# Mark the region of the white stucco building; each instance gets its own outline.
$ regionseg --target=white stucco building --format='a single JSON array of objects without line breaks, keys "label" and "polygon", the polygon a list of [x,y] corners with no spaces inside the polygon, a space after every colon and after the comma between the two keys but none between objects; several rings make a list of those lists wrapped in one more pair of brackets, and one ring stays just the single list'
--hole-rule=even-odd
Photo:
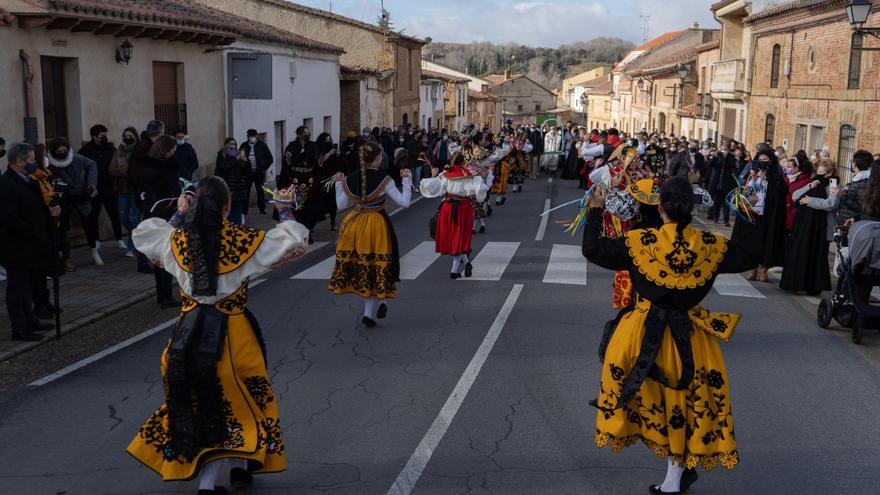
[{"label": "white stucco building", "polygon": [[445,128],[445,119],[444,82],[437,79],[433,79],[423,74],[420,86],[420,98],[421,120],[418,124],[424,129],[439,128]]},{"label": "white stucco building", "polygon": [[340,75],[339,56],[343,50],[333,46],[304,39],[300,43],[284,45],[244,39],[222,49],[227,105],[227,133],[241,142],[245,139],[247,129],[256,129],[275,157],[274,170],[269,171],[270,177],[280,169],[284,147],[295,138],[295,129],[302,125],[309,126],[313,139],[323,132],[329,132],[336,143],[340,140]]},{"label": "white stucco building", "polygon": [[454,77],[460,79],[467,79],[468,89],[477,92],[486,92],[489,85],[491,84],[489,80],[477,77],[445,66],[434,62],[423,59],[422,62],[422,69]]}]

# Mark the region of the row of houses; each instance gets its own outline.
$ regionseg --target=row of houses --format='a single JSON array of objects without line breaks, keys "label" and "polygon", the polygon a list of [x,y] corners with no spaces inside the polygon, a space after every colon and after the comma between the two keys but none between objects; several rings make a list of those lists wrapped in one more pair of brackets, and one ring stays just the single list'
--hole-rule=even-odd
[{"label": "row of houses", "polygon": [[314,135],[328,131],[336,141],[351,131],[404,124],[460,129],[466,122],[486,122],[500,127],[498,100],[460,74],[422,71],[421,49],[429,41],[393,32],[351,18],[281,0],[5,0],[0,7],[0,59],[0,86],[6,89],[0,103],[0,136],[12,141],[23,139],[36,143],[63,136],[75,145],[89,139],[88,128],[99,122],[111,129],[111,139],[118,141],[125,126],[143,127],[148,120],[162,119],[170,130],[184,129],[205,164],[211,164],[226,135],[243,139],[247,129],[255,128],[277,156],[281,156],[286,143],[294,139],[297,127],[307,125]]},{"label": "row of houses", "polygon": [[[655,131],[701,139],[734,139],[751,146],[767,140],[792,152],[802,149],[810,153],[826,148],[841,167],[839,172],[848,178],[850,157],[858,149],[880,151],[880,40],[870,31],[880,26],[880,5],[842,0],[722,0],[710,6],[722,29],[689,29],[666,33],[632,51],[609,73],[578,85],[586,96],[584,124],[592,128],[616,127],[626,132]],[[853,25],[847,15],[850,4],[866,4],[867,22]]]}]

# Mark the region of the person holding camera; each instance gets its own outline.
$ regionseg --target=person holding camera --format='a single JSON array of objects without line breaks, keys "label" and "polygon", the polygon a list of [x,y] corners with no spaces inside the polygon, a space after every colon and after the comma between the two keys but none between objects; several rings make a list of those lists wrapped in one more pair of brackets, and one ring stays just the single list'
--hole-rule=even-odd
[{"label": "person holding camera", "polygon": [[75,271],[76,267],[70,258],[70,248],[67,233],[70,228],[71,214],[78,214],[90,248],[92,258],[96,266],[103,266],[104,263],[97,249],[98,231],[98,218],[92,214],[92,200],[98,196],[97,182],[98,170],[94,161],[84,156],[74,153],[66,139],[56,138],[49,142],[47,147],[50,170],[55,178],[55,191],[59,194],[61,210],[60,221],[62,254],[67,271]]},{"label": "person holding camera", "polygon": [[26,143],[13,143],[8,152],[8,168],[0,178],[0,237],[4,240],[0,245],[0,263],[5,267],[7,275],[6,302],[12,330],[12,339],[20,341],[40,341],[43,337],[39,332],[51,329],[52,325],[39,322],[33,311],[33,288],[38,287],[53,259],[51,233],[54,226],[54,218],[62,214],[59,206],[47,206],[38,182],[30,177],[38,170],[34,147]]}]

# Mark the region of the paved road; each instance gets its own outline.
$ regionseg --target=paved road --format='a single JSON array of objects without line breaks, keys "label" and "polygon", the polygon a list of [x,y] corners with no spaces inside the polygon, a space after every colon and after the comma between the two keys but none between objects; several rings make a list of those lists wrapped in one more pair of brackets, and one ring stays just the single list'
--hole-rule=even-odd
[{"label": "paved road", "polygon": [[[644,494],[647,484],[662,480],[666,463],[639,445],[617,454],[593,446],[594,410],[587,405],[598,387],[599,368],[596,351],[603,323],[614,315],[610,307],[610,273],[577,258],[579,240],[562,233],[557,222],[573,215],[569,209],[552,214],[542,237],[539,214],[548,198],[556,205],[579,195],[572,183],[539,180],[515,195],[489,219],[489,233],[475,236],[475,276],[494,280],[449,280],[448,258],[435,259],[426,248],[427,221],[437,203],[426,199],[393,217],[404,259],[404,281],[383,325],[369,332],[357,324],[360,300],[330,295],[323,279],[332,244],[320,247],[295,264],[269,276],[252,291],[251,307],[262,323],[269,348],[270,372],[280,404],[289,461],[288,472],[262,477],[245,494],[408,494],[455,494]],[[803,298],[784,295],[770,285],[751,285],[736,275],[708,297],[707,308],[744,312],[745,320],[724,350],[729,368],[742,464],[733,471],[706,472],[690,493],[771,494],[868,494],[880,491],[880,437],[875,416],[880,409],[880,374],[876,365],[880,336],[869,335],[861,349],[851,344],[844,332],[819,330],[814,323],[815,307]],[[7,386],[0,398],[0,494],[122,494],[195,493],[194,483],[164,483],[125,453],[125,446],[163,397],[158,358],[169,331],[165,329],[40,387]],[[68,365],[62,345],[18,357],[2,368],[21,383]],[[118,316],[128,338],[171,317],[145,305]],[[79,359],[86,354],[81,347],[89,332],[67,338]],[[114,331],[106,321],[100,335]]]}]

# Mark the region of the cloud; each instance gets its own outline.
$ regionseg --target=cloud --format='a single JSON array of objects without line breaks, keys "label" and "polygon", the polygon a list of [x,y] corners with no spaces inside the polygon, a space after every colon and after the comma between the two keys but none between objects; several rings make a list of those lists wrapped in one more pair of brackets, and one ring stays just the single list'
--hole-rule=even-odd
[{"label": "cloud", "polygon": [[[690,27],[695,21],[704,27],[718,27],[709,9],[711,0],[580,0],[480,0],[384,0],[385,8],[391,12],[395,28],[413,36],[430,37],[435,41],[459,42],[490,41],[496,43],[510,42],[534,46],[555,47],[561,44],[604,36],[620,37],[639,44],[643,37],[639,16],[643,13],[651,15],[649,36],[653,38],[665,32]],[[380,12],[380,0],[332,0],[334,12],[373,23]],[[330,0],[297,0],[303,4],[324,9],[328,8]]]}]

